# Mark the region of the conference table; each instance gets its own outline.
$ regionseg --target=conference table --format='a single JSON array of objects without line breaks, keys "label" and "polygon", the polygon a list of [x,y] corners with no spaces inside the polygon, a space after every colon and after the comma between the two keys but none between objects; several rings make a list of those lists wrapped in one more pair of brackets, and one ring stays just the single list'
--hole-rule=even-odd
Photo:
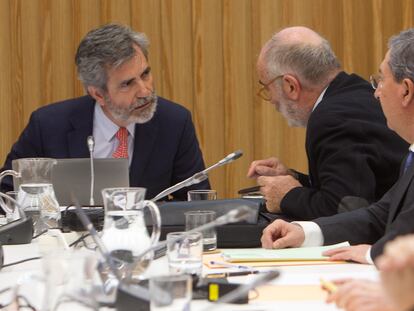
[{"label": "conference table", "polygon": [[[373,280],[378,280],[378,272],[374,266],[361,264],[347,263],[314,264],[310,263],[304,264],[291,264],[271,267],[280,271],[280,276],[272,282],[260,287],[251,296],[249,303],[244,305],[230,304],[217,305],[203,300],[193,300],[191,304],[191,310],[244,310],[248,311],[271,310],[304,310],[311,311],[338,310],[335,305],[325,303],[326,293],[320,288],[320,277],[329,280],[344,278],[361,278]],[[0,272],[0,304],[7,303],[14,291],[1,293],[4,288],[13,286],[19,282],[26,282],[30,279],[30,275],[42,275],[43,271],[42,259],[28,261],[17,265],[3,268]],[[44,252],[45,244],[47,251],[57,250],[65,253],[60,242],[56,237],[46,236],[41,236],[30,244],[24,245],[3,246],[5,264],[37,256]],[[168,266],[166,256],[153,261],[145,272],[144,277],[168,274]],[[42,295],[37,290],[35,285],[30,285],[26,293],[26,298],[35,305],[38,305]],[[58,310],[88,310],[88,308],[73,302],[60,305]],[[241,283],[245,284],[251,281],[256,275],[252,274],[246,276],[228,277],[229,282]],[[227,268],[214,268],[204,265],[203,274],[214,272],[230,271]],[[65,234],[64,239],[69,243],[77,238],[76,234]],[[202,261],[209,262],[210,258],[216,258],[218,254],[205,254]],[[270,267],[260,267],[256,269],[269,269]],[[106,307],[100,309],[105,310],[110,308]]]}]

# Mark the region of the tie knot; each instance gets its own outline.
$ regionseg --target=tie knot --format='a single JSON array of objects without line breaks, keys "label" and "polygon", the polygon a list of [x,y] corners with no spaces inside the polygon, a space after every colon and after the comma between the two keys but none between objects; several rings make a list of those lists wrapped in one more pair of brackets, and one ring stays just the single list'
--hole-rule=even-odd
[{"label": "tie knot", "polygon": [[128,136],[128,132],[126,128],[124,127],[120,127],[116,134],[115,133],[116,138],[120,141],[124,141]]}]

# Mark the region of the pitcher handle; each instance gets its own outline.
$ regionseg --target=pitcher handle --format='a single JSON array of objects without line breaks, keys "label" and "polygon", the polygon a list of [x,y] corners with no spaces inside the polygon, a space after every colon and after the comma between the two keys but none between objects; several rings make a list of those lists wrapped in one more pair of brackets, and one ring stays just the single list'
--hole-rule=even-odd
[{"label": "pitcher handle", "polygon": [[[2,179],[7,176],[12,176],[17,178],[21,177],[21,174],[13,170],[6,170],[0,173],[0,185],[2,180]],[[13,211],[9,209],[9,208],[4,201],[2,196],[0,196],[0,205],[1,209],[3,209],[6,214],[8,213],[12,213]]]},{"label": "pitcher handle", "polygon": [[151,246],[155,245],[159,241],[161,230],[161,218],[159,210],[157,206],[154,202],[148,200],[144,200],[146,201],[143,201],[144,207],[147,205],[151,213],[152,218],[153,228],[151,236]]}]

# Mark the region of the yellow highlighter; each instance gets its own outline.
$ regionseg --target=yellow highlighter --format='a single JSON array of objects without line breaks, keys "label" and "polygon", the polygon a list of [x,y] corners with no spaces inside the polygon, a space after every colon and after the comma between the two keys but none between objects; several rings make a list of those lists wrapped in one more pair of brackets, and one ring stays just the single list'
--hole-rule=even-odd
[{"label": "yellow highlighter", "polygon": [[338,289],[338,288],[333,282],[325,280],[326,279],[320,278],[320,283],[324,289],[328,291],[329,293],[333,293],[337,291]]}]

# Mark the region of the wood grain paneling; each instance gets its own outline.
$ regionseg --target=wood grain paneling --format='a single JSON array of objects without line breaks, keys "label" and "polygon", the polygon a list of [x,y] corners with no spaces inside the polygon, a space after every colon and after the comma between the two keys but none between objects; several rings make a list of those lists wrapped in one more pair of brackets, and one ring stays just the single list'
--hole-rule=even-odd
[{"label": "wood grain paneling", "polygon": [[307,167],[304,145],[305,130],[289,128],[284,120],[269,103],[261,101],[256,95],[258,88],[255,67],[257,57],[262,45],[280,28],[295,25],[305,25],[319,32],[327,38],[347,71],[355,72],[366,78],[375,71],[386,52],[388,37],[414,25],[414,0],[166,0],[0,0],[0,154],[3,160],[34,109],[54,101],[82,95],[84,91],[76,76],[74,55],[81,39],[91,29],[108,22],[118,22],[131,25],[135,30],[146,33],[151,41],[150,61],[158,93],[187,107],[192,113],[206,164],[211,164],[235,149],[243,149],[245,155],[240,160],[211,173],[212,186],[218,190],[220,197],[234,197],[238,188],[255,184],[245,176],[248,166],[253,159],[277,156],[290,166],[306,171]]}]

